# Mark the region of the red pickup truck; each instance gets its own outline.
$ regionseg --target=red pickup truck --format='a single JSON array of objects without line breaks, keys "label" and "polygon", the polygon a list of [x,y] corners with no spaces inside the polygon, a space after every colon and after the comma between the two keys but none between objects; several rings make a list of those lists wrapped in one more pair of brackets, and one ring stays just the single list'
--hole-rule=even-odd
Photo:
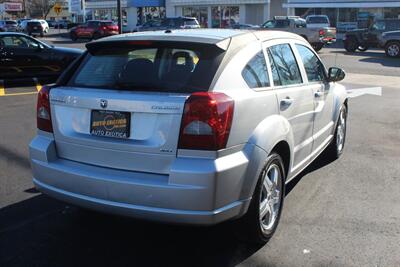
[{"label": "red pickup truck", "polygon": [[119,34],[119,30],[118,25],[115,25],[112,21],[96,20],[91,20],[84,23],[86,24],[80,25],[75,27],[70,30],[70,36],[71,40],[75,41],[80,38],[91,39],[97,39],[108,36],[113,35]]}]

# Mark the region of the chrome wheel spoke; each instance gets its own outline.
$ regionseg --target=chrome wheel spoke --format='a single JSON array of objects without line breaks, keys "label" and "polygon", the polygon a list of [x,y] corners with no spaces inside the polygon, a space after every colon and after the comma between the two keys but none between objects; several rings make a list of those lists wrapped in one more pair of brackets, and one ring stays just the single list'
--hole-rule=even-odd
[{"label": "chrome wheel spoke", "polygon": [[260,218],[262,221],[267,214],[271,214],[271,208],[269,204],[267,199],[265,199],[260,205]]}]

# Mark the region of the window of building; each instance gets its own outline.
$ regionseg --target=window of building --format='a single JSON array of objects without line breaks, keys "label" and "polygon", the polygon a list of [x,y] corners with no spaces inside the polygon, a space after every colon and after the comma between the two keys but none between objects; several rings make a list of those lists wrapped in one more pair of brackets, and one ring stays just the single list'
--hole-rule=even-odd
[{"label": "window of building", "polygon": [[308,48],[302,45],[300,45],[296,44],[296,47],[299,53],[305,68],[305,69],[308,79],[309,82],[317,82],[324,81],[325,79],[326,74],[325,73],[325,69],[323,65],[315,54]]},{"label": "window of building", "polygon": [[261,50],[260,52],[255,55],[246,65],[242,71],[242,76],[250,88],[257,88],[268,87],[270,86],[265,59],[263,54]]},{"label": "window of building", "polygon": [[202,28],[208,28],[208,8],[206,7],[183,7],[182,11],[183,15],[183,16],[190,17],[196,17],[199,23]]},{"label": "window of building", "polygon": [[230,28],[234,25],[239,23],[239,6],[214,6],[211,8],[212,20],[212,28]]},{"label": "window of building", "polygon": [[269,48],[272,57],[275,64],[280,77],[281,85],[287,85],[298,84],[302,83],[302,80],[298,65],[292,50],[289,44],[279,44],[281,45],[276,45]]}]

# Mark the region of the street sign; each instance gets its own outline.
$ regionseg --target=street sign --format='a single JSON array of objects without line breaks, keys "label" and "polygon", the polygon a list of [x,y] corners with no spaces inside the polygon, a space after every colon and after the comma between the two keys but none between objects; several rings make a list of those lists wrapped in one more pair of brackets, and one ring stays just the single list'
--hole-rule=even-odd
[{"label": "street sign", "polygon": [[53,8],[54,12],[58,15],[62,12],[62,8],[60,4],[58,3],[56,3]]}]

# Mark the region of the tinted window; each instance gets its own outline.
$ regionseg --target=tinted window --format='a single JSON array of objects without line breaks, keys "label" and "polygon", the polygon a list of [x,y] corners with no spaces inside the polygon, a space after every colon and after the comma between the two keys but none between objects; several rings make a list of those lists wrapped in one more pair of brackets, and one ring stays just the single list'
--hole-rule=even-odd
[{"label": "tinted window", "polygon": [[14,21],[6,21],[6,24],[9,25],[16,25],[18,24]]},{"label": "tinted window", "polygon": [[184,25],[195,26],[199,25],[197,21],[194,19],[184,19]]},{"label": "tinted window", "polygon": [[276,86],[280,86],[281,84],[280,78],[274,61],[269,50],[268,51],[268,55],[270,63],[272,75],[275,87]]},{"label": "tinted window", "polygon": [[101,25],[104,26],[110,26],[117,25],[110,21],[108,22],[101,22]]},{"label": "tinted window", "polygon": [[272,57],[275,64],[280,77],[281,83],[282,85],[286,85],[297,84],[302,83],[302,79],[296,60],[292,51],[289,44],[282,44],[280,45],[276,45],[269,48]]},{"label": "tinted window", "polygon": [[323,65],[313,52],[308,48],[302,45],[300,45],[296,44],[296,47],[299,53],[305,68],[305,69],[308,79],[309,82],[322,81],[325,79],[325,70]]},{"label": "tinted window", "polygon": [[295,20],[295,24],[296,28],[306,28],[306,22],[303,20]]},{"label": "tinted window", "polygon": [[41,23],[39,22],[28,22],[27,25],[30,26],[41,26]]},{"label": "tinted window", "polygon": [[261,51],[253,57],[247,64],[242,71],[242,76],[250,88],[255,88],[268,87],[270,86],[265,59],[263,54]]},{"label": "tinted window", "polygon": [[74,75],[69,83],[72,86],[125,90],[149,91],[172,92],[184,92],[207,91],[214,76],[223,52],[206,46],[194,44],[189,46],[182,47],[171,43],[161,43],[137,47],[127,44],[119,44],[117,48],[115,44],[111,47],[104,47],[93,49],[89,49],[89,53],[85,58],[83,62]]},{"label": "tinted window", "polygon": [[1,38],[0,39],[0,47],[15,48],[34,48],[34,49],[38,48],[39,44],[30,39],[27,38],[22,36],[5,36]]},{"label": "tinted window", "polygon": [[329,23],[328,19],[326,17],[322,17],[323,16],[319,17],[308,17],[307,19],[307,23],[314,24],[324,24]]}]

